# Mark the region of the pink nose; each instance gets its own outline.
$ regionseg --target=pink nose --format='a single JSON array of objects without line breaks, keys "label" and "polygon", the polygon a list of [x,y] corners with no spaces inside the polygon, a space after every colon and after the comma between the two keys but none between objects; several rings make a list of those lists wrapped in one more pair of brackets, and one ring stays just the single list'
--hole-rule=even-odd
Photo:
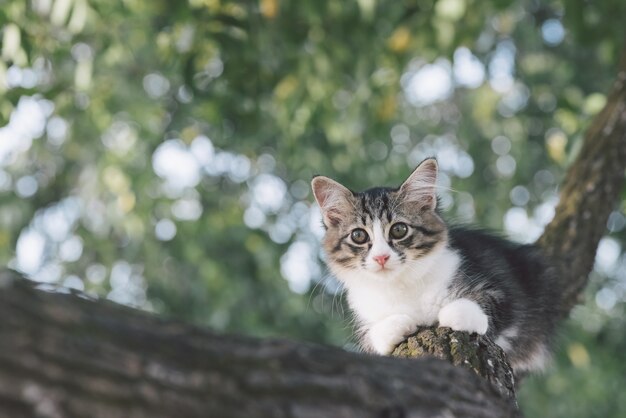
[{"label": "pink nose", "polygon": [[382,255],[374,256],[373,259],[379,264],[383,267],[390,257],[391,256],[384,254],[386,255]]}]

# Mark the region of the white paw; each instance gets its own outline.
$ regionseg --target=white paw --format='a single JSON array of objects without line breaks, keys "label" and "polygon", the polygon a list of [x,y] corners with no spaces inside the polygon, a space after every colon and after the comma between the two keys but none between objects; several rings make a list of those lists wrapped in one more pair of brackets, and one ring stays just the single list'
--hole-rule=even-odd
[{"label": "white paw", "polygon": [[475,332],[481,335],[485,334],[488,328],[488,318],[477,303],[468,299],[461,298],[449,303],[440,310],[438,315],[439,327],[449,327],[456,331],[465,331],[471,333]]},{"label": "white paw", "polygon": [[379,354],[386,355],[390,354],[397,345],[404,340],[407,335],[411,334],[415,330],[417,326],[416,322],[407,315],[403,314],[396,314],[375,323],[369,330],[368,335],[371,344],[375,352]]}]

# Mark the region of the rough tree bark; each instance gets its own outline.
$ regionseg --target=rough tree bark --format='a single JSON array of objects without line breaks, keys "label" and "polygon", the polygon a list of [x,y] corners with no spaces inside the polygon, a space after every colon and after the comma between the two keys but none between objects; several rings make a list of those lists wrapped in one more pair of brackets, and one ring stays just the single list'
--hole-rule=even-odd
[{"label": "rough tree bark", "polygon": [[617,78],[609,95],[605,107],[594,119],[586,134],[582,148],[575,162],[569,169],[561,188],[560,199],[555,211],[555,217],[548,225],[537,243],[552,260],[557,270],[559,281],[556,285],[563,290],[563,297],[560,309],[562,316],[566,317],[573,306],[579,302],[589,274],[593,267],[597,246],[602,236],[606,231],[606,223],[609,215],[616,205],[624,184],[626,165],[626,44],[625,44]]},{"label": "rough tree bark", "polygon": [[[404,359],[367,356],[332,348],[280,340],[258,340],[246,337],[222,336],[189,325],[164,320],[105,301],[89,300],[83,295],[43,287],[2,270],[0,282],[0,416],[15,417],[252,417],[516,417],[513,375],[501,350],[487,339],[443,329],[425,328],[400,345],[393,354],[398,357],[434,356],[439,358]],[[586,136],[581,153],[568,172],[554,219],[537,242],[554,261],[564,295],[560,312],[564,318],[578,299],[592,267],[597,244],[605,229],[606,220],[620,195],[626,167],[626,58],[603,110],[594,120]]]},{"label": "rough tree bark", "polygon": [[164,321],[150,315],[105,301],[91,301],[73,294],[37,290],[35,283],[19,278],[16,273],[4,271],[0,275],[0,417],[89,417],[100,418],[123,417],[278,417],[507,417],[516,415],[514,405],[488,382],[468,371],[441,360],[426,359],[412,360],[370,356],[346,352],[340,349],[281,340],[262,340],[237,336],[219,336],[209,331],[173,321]]}]

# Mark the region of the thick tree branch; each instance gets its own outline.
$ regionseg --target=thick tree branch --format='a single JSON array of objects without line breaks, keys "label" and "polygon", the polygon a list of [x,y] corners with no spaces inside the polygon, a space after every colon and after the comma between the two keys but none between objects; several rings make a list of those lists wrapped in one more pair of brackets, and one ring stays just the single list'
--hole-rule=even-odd
[{"label": "thick tree branch", "polygon": [[603,110],[596,116],[586,134],[582,148],[576,160],[569,169],[561,190],[559,203],[555,211],[555,217],[547,227],[537,243],[551,259],[555,266],[559,281],[554,285],[563,290],[561,309],[562,317],[566,317],[571,309],[579,300],[593,266],[597,247],[600,239],[606,233],[606,223],[609,215],[619,201],[619,196],[623,186],[626,167],[626,49],[622,58],[618,75]]},{"label": "thick tree branch", "polygon": [[473,373],[444,361],[432,359],[408,360],[349,353],[339,349],[280,340],[261,340],[245,337],[216,335],[208,331],[172,321],[164,321],[144,313],[104,301],[93,301],[76,295],[36,290],[37,284],[18,277],[15,272],[3,271],[0,275],[0,385],[0,416],[13,417],[170,417],[405,417],[516,417],[514,405],[493,386]]}]

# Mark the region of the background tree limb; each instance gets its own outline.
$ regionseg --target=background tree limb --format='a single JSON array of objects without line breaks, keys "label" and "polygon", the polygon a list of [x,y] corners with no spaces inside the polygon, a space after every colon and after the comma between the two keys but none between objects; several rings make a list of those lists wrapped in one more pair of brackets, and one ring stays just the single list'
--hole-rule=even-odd
[{"label": "background tree limb", "polygon": [[619,201],[619,197],[623,186],[626,167],[626,49],[622,55],[621,63],[617,77],[604,108],[594,119],[586,134],[582,147],[576,160],[569,169],[561,188],[560,199],[555,211],[555,217],[548,225],[537,243],[554,263],[559,281],[556,285],[564,292],[560,310],[562,317],[566,317],[573,306],[580,301],[594,263],[597,246],[601,238],[606,232],[606,223],[609,215]]}]

